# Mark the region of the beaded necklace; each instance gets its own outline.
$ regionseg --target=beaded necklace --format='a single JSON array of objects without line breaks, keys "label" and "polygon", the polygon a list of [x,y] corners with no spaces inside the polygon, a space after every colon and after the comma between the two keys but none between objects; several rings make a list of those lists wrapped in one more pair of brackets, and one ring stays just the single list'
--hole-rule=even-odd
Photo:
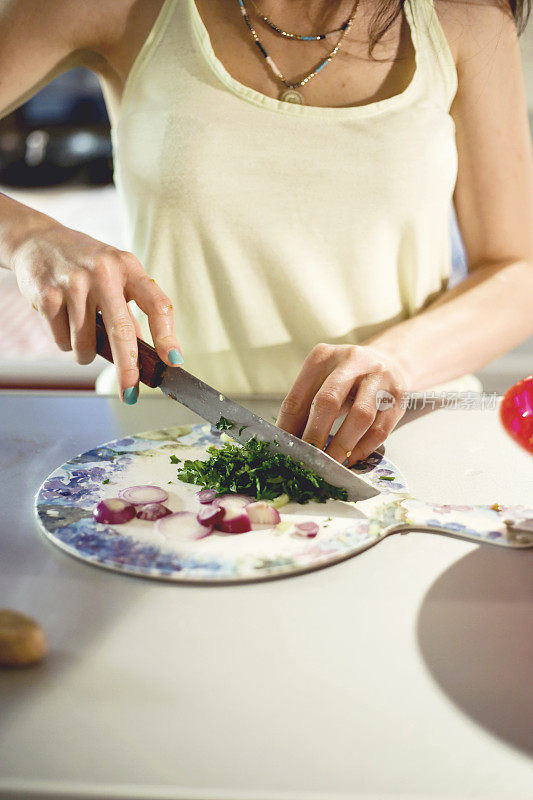
[{"label": "beaded necklace", "polygon": [[303,35],[285,31],[280,28],[271,20],[259,10],[254,0],[250,1],[256,13],[263,21],[267,25],[277,33],[285,38],[302,41],[316,41],[323,40],[332,35],[343,32],[349,24],[349,19],[338,28],[321,34],[309,35]]},{"label": "beaded necklace", "polygon": [[297,82],[291,82],[286,79],[262,45],[249,17],[243,0],[237,0],[245,22],[258,48],[261,52],[267,64],[276,78],[282,82],[287,88],[280,93],[280,100],[282,101],[300,104],[304,104],[304,100],[302,94],[296,90],[297,88],[305,85],[314,77],[332,60],[339,50],[344,39],[352,26],[359,3],[359,0],[355,0],[354,8],[350,17],[343,29],[339,39],[336,45],[324,59],[303,79]]}]

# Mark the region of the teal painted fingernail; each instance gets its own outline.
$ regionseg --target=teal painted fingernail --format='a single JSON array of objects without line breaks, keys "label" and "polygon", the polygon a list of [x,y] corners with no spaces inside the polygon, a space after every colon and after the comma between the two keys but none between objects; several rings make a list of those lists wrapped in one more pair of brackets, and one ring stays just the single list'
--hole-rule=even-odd
[{"label": "teal painted fingernail", "polygon": [[129,387],[124,390],[123,395],[123,400],[125,404],[132,405],[137,402],[138,394],[138,390],[137,386],[132,386],[134,387]]},{"label": "teal painted fingernail", "polygon": [[183,364],[184,362],[183,356],[181,354],[177,349],[173,349],[169,351],[168,357],[172,364],[177,365]]}]

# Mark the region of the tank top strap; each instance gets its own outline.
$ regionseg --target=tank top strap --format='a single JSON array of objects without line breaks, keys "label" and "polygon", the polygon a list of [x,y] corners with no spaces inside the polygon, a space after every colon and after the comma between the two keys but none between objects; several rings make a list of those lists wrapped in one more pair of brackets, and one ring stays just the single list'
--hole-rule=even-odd
[{"label": "tank top strap", "polygon": [[411,27],[417,58],[417,66],[424,74],[425,80],[421,82],[424,88],[422,90],[433,103],[438,102],[448,113],[457,90],[457,69],[446,36],[442,28],[433,0],[405,0],[405,12]]},{"label": "tank top strap", "polygon": [[120,104],[121,108],[127,105],[130,94],[134,94],[141,77],[148,63],[159,48],[165,44],[165,38],[169,39],[168,30],[174,17],[181,11],[183,15],[183,0],[164,0],[157,16],[131,67],[123,90]]}]

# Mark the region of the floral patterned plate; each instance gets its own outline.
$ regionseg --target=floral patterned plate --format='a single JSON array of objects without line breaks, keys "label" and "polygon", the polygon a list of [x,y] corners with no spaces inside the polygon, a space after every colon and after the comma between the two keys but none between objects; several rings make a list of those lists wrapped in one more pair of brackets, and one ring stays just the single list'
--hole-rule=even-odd
[{"label": "floral patterned plate", "polygon": [[[233,582],[255,580],[304,572],[337,562],[369,548],[390,533],[416,528],[516,547],[533,545],[509,533],[503,522],[502,512],[482,507],[433,506],[410,498],[404,478],[396,467],[384,457],[376,453],[357,465],[358,473],[381,491],[381,495],[357,504],[339,501],[300,505],[292,502],[280,509],[282,524],[274,528],[235,535],[217,533],[197,541],[176,543],[157,532],[153,523],[137,519],[117,526],[99,524],[92,518],[92,510],[99,500],[117,495],[121,488],[138,484],[155,484],[169,491],[167,506],[173,511],[199,509],[196,493],[199,488],[177,480],[177,467],[169,461],[172,454],[183,460],[206,457],[206,447],[220,443],[220,432],[208,425],[175,427],[142,433],[110,442],[73,458],[53,472],[44,482],[37,493],[35,510],[40,526],[50,540],[70,554],[95,565],[128,574],[166,580],[194,582]],[[295,533],[293,523],[311,519],[319,523],[320,529],[315,539],[305,539]],[[533,511],[517,507],[504,509],[508,517],[533,516]]]}]

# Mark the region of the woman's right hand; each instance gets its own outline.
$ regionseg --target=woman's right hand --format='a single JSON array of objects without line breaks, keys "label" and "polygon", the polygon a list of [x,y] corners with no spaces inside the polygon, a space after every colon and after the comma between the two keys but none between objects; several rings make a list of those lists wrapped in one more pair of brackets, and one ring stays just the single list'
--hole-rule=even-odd
[{"label": "woman's right hand", "polygon": [[136,323],[127,303],[132,300],[147,314],[154,345],[160,358],[168,365],[183,363],[174,329],[171,301],[148,275],[134,255],[105,244],[75,230],[54,223],[33,231],[19,243],[13,255],[11,266],[22,294],[45,318],[49,325],[56,343],[64,351],[73,350],[78,364],[88,364],[94,359],[96,352],[96,312],[101,310],[116,367],[121,398],[129,405],[137,401],[139,380]]}]

